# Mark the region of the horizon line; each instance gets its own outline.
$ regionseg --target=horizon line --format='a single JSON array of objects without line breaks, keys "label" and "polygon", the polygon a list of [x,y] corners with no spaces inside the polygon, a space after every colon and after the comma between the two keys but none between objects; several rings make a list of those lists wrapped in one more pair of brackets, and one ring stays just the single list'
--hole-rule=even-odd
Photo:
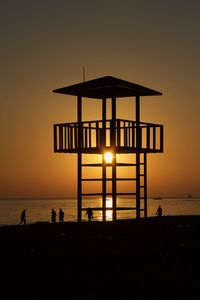
[{"label": "horizon line", "polygon": [[[22,196],[24,197],[0,197],[0,200],[37,200],[35,199],[41,200],[50,199],[48,200],[63,199],[77,199],[77,196],[70,196],[64,197],[66,196],[55,197],[57,196],[50,197],[46,196],[42,197],[41,196],[35,197],[26,197]],[[200,195],[196,196],[188,197],[187,195],[183,196],[184,195],[175,196],[172,195],[168,196],[148,196],[147,199],[161,198],[162,199],[178,199],[182,198],[191,199],[200,198]],[[122,198],[128,198],[126,197],[119,197]],[[99,198],[97,196],[93,198]]]}]

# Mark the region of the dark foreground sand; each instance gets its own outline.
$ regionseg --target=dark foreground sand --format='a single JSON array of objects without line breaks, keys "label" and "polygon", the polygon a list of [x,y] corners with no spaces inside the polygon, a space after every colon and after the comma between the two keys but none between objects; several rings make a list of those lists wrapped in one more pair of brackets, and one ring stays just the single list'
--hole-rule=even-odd
[{"label": "dark foreground sand", "polygon": [[1,280],[0,299],[109,299],[200,299],[200,216],[175,216],[169,217],[143,219],[139,221],[131,220],[104,223],[99,222],[69,223],[58,224],[40,223],[29,225],[7,226],[0,229],[0,238]]}]

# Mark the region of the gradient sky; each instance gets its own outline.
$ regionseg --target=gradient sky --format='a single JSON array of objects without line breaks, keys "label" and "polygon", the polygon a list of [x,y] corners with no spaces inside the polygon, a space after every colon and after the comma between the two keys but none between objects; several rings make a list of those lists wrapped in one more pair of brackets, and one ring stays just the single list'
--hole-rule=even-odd
[{"label": "gradient sky", "polygon": [[[164,153],[148,155],[148,195],[172,195],[183,196],[190,192],[195,196],[200,196],[200,122],[199,118],[200,106],[199,96],[200,62],[200,0],[194,0],[91,0],[0,0],[0,45],[1,51],[0,86],[0,99],[1,103],[0,116],[0,197],[41,197],[76,196],[76,154],[53,154],[53,123],[76,121],[76,98],[52,93],[53,89],[80,82],[83,78],[82,70],[84,64],[86,71],[86,80],[110,75],[149,87],[162,92],[162,96],[141,98],[141,121],[164,124],[165,132]],[[90,102],[84,111],[84,119],[96,119],[96,105]],[[131,118],[129,107],[119,104],[119,110],[123,117]]]}]

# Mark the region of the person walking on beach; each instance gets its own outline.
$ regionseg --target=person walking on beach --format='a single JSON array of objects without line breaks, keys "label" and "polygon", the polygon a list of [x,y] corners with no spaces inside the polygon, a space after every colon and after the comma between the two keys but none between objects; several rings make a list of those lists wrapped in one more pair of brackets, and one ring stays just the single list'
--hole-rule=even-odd
[{"label": "person walking on beach", "polygon": [[162,215],[162,207],[159,205],[157,209],[156,215],[159,217],[163,216]]},{"label": "person walking on beach", "polygon": [[60,209],[59,212],[59,222],[64,222],[64,213],[62,209]]},{"label": "person walking on beach", "polygon": [[52,223],[56,223],[56,211],[53,209],[52,208],[51,215],[51,219]]},{"label": "person walking on beach", "polygon": [[21,214],[21,219],[20,224],[26,224],[26,210],[24,209]]},{"label": "person walking on beach", "polygon": [[92,208],[88,207],[85,215],[88,216],[88,221],[90,222],[93,217],[93,213]]}]

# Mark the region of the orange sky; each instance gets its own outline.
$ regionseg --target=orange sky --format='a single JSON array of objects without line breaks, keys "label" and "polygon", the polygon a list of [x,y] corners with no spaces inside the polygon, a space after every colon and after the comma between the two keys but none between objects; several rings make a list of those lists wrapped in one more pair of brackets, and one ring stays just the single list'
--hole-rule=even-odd
[{"label": "orange sky", "polygon": [[[199,155],[200,151],[199,130],[200,126],[199,115],[200,107],[199,94],[200,62],[200,2],[196,0],[187,1],[181,0],[170,1],[154,0],[150,1],[86,0],[65,1],[59,0],[28,1],[22,0],[14,1],[3,0],[0,2],[1,62],[0,99],[1,103],[0,118],[0,198],[9,197],[41,197],[76,196],[76,155],[53,154],[53,123],[76,121],[76,98],[52,93],[53,89],[82,81],[82,69],[84,64],[86,71],[86,80],[110,75],[149,87],[162,92],[162,96],[141,98],[141,121],[164,124],[165,136],[164,153],[148,155],[148,195],[185,195],[189,193],[200,196],[200,162]],[[98,110],[95,102],[85,100],[84,119],[98,119]],[[118,109],[121,117],[133,119],[129,105],[124,105],[118,100]]]}]

